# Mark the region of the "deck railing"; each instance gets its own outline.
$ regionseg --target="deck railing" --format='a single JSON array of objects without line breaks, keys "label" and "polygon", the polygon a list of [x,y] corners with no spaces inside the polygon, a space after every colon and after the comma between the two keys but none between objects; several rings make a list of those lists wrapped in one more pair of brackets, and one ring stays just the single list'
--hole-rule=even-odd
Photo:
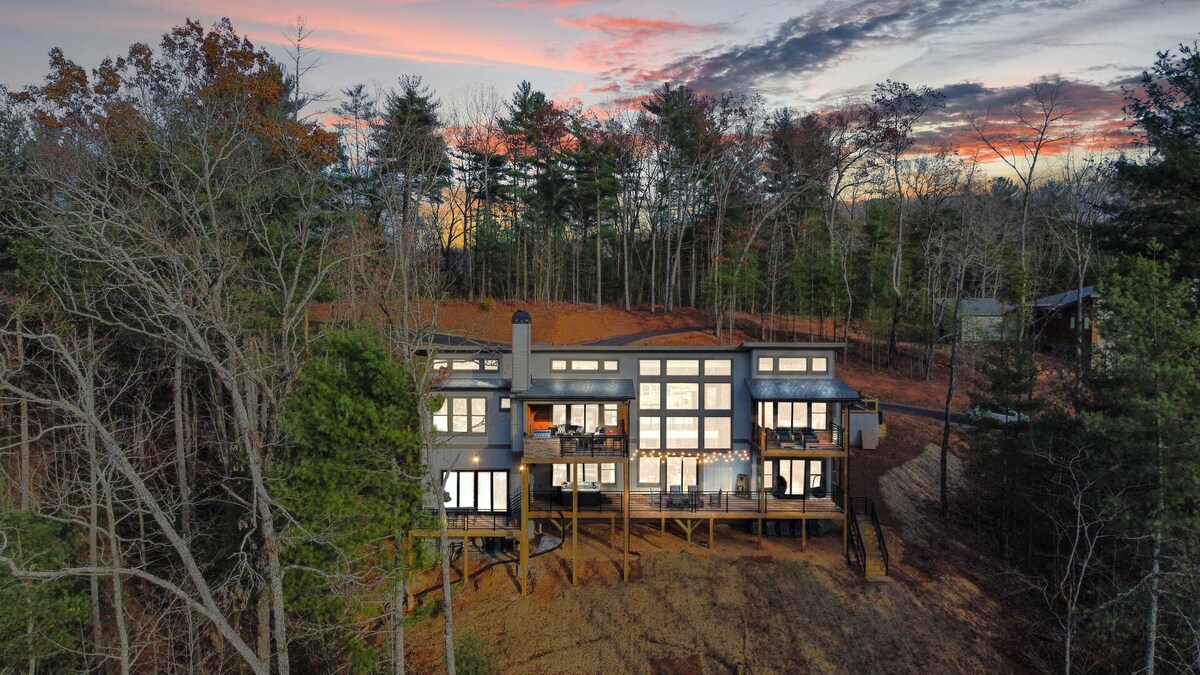
[{"label": "deck railing", "polygon": [[[854,504],[854,500],[850,500],[846,520],[848,528],[851,545],[850,549],[854,552],[855,557],[855,561],[860,572],[866,575],[866,553],[864,544],[857,519]],[[849,563],[849,553],[847,553],[847,563]]]},{"label": "deck railing", "polygon": [[[802,427],[777,429],[769,428],[764,428],[755,423],[752,427],[752,442],[756,445],[764,443],[762,450],[778,450],[791,449],[803,451],[807,450],[826,449],[830,447],[841,449],[844,430],[839,424],[832,422],[829,429],[816,430]],[[824,441],[824,435],[828,435],[829,441]]]},{"label": "deck railing", "polygon": [[889,574],[889,556],[885,539],[876,508],[873,501],[867,500],[870,519],[878,541],[885,574]]},{"label": "deck railing", "polygon": [[624,434],[615,435],[609,434],[590,434],[586,435],[563,435],[559,437],[562,457],[628,457],[628,436]]},{"label": "deck railing", "polygon": [[[504,510],[497,511],[480,509],[476,507],[464,508],[446,507],[447,529],[456,530],[501,530],[519,526],[521,510],[521,494],[518,490],[516,494],[510,496]],[[437,517],[437,507],[426,507],[426,511]]]}]

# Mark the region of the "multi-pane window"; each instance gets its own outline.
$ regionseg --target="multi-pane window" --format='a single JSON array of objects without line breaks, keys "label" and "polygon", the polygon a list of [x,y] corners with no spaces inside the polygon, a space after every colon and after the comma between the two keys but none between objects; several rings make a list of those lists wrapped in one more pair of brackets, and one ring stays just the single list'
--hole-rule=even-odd
[{"label": "multi-pane window", "polygon": [[706,417],[704,420],[704,448],[708,450],[718,450],[729,449],[731,446],[731,419],[727,417]]},{"label": "multi-pane window", "polygon": [[661,449],[661,418],[640,416],[639,419],[639,448],[643,450],[654,450]]},{"label": "multi-pane window", "polygon": [[683,492],[690,486],[697,486],[697,457],[667,457],[666,462],[667,486],[679,486]]},{"label": "multi-pane window", "polygon": [[580,432],[591,433],[603,426],[614,427],[618,425],[618,408],[616,403],[609,404],[556,404],[552,406],[552,424],[561,428],[566,425],[578,427]]},{"label": "multi-pane window", "polygon": [[666,374],[669,376],[695,376],[699,375],[699,361],[694,359],[681,360],[675,359],[668,359],[666,367]]},{"label": "multi-pane window", "polygon": [[451,471],[443,473],[445,491],[450,497],[446,504],[446,509],[471,509],[481,511],[506,511],[508,506],[508,471]]},{"label": "multi-pane window", "polygon": [[639,384],[639,409],[644,410],[656,410],[661,408],[661,384],[657,382],[643,382]]},{"label": "multi-pane window", "polygon": [[638,459],[638,484],[657,485],[661,482],[660,470],[661,464],[658,457],[652,457],[640,456]]},{"label": "multi-pane window", "polygon": [[813,494],[813,490],[824,487],[823,469],[822,460],[784,460],[773,460],[765,462],[763,485],[768,492],[779,490],[788,495]]},{"label": "multi-pane window", "polygon": [[644,376],[657,376],[661,375],[661,361],[657,359],[641,359],[639,362],[639,375]]},{"label": "multi-pane window", "polygon": [[763,426],[774,428],[798,428],[807,427],[815,429],[829,429],[829,404],[825,402],[784,402],[762,404],[762,422]]},{"label": "multi-pane window", "polygon": [[699,419],[695,417],[666,417],[666,449],[699,449]]},{"label": "multi-pane window", "polygon": [[727,410],[731,409],[732,399],[732,390],[731,383],[705,383],[704,388],[704,408],[707,410]]},{"label": "multi-pane window", "polygon": [[813,402],[810,407],[811,418],[809,426],[815,429],[825,429],[829,428],[828,421],[828,404],[824,402]]},{"label": "multi-pane window", "polygon": [[442,407],[434,413],[433,418],[434,429],[438,431],[460,433],[483,433],[486,429],[486,421],[487,399],[482,397],[474,398],[455,398],[445,398]]},{"label": "multi-pane window", "polygon": [[666,409],[671,410],[695,410],[699,408],[699,383],[693,382],[686,383],[670,382],[666,384]]},{"label": "multi-pane window", "polygon": [[731,360],[727,359],[709,359],[704,361],[704,374],[707,376],[713,376],[717,377],[726,376],[730,376],[732,372]]},{"label": "multi-pane window", "polygon": [[808,368],[807,358],[801,357],[780,357],[778,360],[778,372],[806,372]]}]

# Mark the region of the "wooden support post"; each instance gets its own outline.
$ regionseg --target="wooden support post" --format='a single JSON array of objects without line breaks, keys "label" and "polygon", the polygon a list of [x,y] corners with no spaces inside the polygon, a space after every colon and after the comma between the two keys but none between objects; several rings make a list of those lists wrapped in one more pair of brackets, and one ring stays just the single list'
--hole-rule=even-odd
[{"label": "wooden support post", "polygon": [[623,483],[623,537],[624,541],[623,546],[623,577],[624,581],[628,581],[630,576],[629,561],[630,535],[630,495],[629,491],[630,475],[630,465],[627,459],[623,469],[624,478]]},{"label": "wooden support post", "polygon": [[760,550],[763,545],[763,534],[764,522],[761,518],[757,520],[757,546]]},{"label": "wooden support post", "polygon": [[572,585],[576,585],[577,581],[578,557],[577,558],[578,540],[578,477],[580,466],[579,464],[572,464],[572,550],[571,581]]},{"label": "wooden support post", "polygon": [[714,517],[710,516],[709,521],[709,536],[708,547],[710,550],[713,549],[715,540],[714,539]]},{"label": "wooden support post", "polygon": [[616,517],[613,513],[610,517],[610,538],[609,542],[610,546],[610,551],[614,548],[615,544],[615,523]]},{"label": "wooden support post", "polygon": [[844,402],[842,406],[844,423],[842,437],[843,454],[842,463],[842,472],[843,476],[842,489],[843,537],[844,557],[849,558],[849,538],[848,507],[850,498],[848,461],[849,457],[849,408]]},{"label": "wooden support post", "polygon": [[529,475],[530,471],[528,465],[522,464],[520,468],[521,477],[521,530],[519,539],[520,549],[520,588],[522,597],[528,594],[528,585],[529,571],[528,567],[530,547],[529,537],[528,520],[530,501],[529,487],[530,483]]},{"label": "wooden support post", "polygon": [[665,515],[661,515],[660,518],[660,532],[661,534],[665,534]]},{"label": "wooden support post", "polygon": [[808,521],[804,519],[800,520],[802,530],[801,543],[801,550],[803,553],[806,549],[807,539],[807,525]]},{"label": "wooden support post", "polygon": [[463,561],[462,570],[464,587],[469,581],[469,542],[468,538],[464,533],[463,540]]}]

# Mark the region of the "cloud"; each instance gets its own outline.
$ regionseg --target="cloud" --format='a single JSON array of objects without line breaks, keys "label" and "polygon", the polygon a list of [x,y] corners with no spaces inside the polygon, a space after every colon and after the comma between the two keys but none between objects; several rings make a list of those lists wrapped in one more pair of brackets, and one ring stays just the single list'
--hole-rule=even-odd
[{"label": "cloud", "polygon": [[773,33],[761,41],[720,47],[683,55],[656,69],[615,68],[604,74],[608,78],[634,85],[667,81],[685,82],[697,90],[709,93],[752,88],[775,76],[813,75],[859,55],[863,50],[914,42],[934,34],[962,30],[1017,13],[1079,4],[1082,0],[856,0],[848,4],[829,2],[817,9],[784,21]]}]

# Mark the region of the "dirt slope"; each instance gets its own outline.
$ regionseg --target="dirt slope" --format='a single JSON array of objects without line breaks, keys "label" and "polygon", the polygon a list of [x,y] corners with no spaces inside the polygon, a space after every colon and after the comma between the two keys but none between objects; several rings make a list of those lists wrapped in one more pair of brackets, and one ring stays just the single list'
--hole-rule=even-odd
[{"label": "dirt slope", "polygon": [[[843,561],[839,530],[813,539],[804,554],[797,539],[768,539],[760,551],[749,534],[719,525],[715,550],[685,543],[675,530],[662,535],[657,527],[636,526],[633,550],[638,551],[633,582],[618,582],[619,551],[608,551],[608,526],[589,526],[581,541],[581,585],[570,587],[566,549],[534,560],[532,595],[520,598],[510,571],[494,567],[462,591],[456,604],[456,624],[479,637],[502,672],[547,673],[734,673],[739,662],[751,673],[906,673],[1014,672],[1000,649],[999,606],[967,580],[951,576],[930,576],[906,567],[899,550],[897,583],[871,584],[860,579]],[[411,645],[439,645],[440,619],[415,625],[410,634]],[[437,672],[441,653],[435,647],[416,650],[409,655],[417,672]]]}]

